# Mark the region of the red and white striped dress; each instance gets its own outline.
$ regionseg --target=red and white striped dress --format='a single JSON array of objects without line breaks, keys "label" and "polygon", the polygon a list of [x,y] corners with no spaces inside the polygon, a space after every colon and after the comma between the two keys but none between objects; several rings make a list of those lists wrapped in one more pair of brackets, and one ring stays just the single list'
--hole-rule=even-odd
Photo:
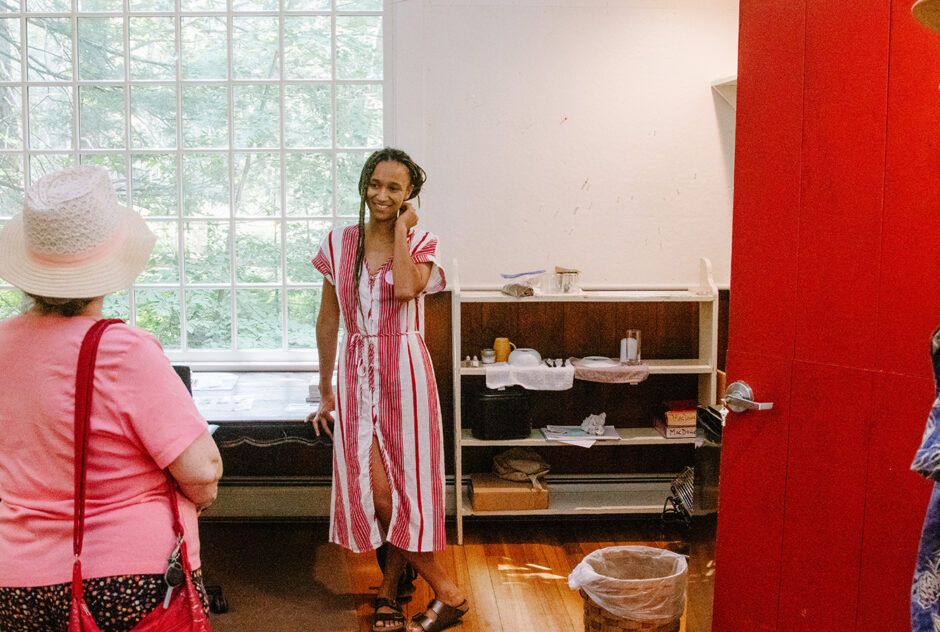
[{"label": "red and white striped dress", "polygon": [[[336,289],[346,335],[339,354],[331,513],[330,540],[356,552],[374,550],[386,540],[399,548],[420,553],[445,549],[443,436],[439,399],[431,360],[423,338],[424,318],[423,296],[405,302],[395,298],[391,258],[376,271],[369,271],[364,263],[358,290],[361,312],[355,301],[354,271],[358,226],[351,226],[330,231],[312,263]],[[383,534],[374,509],[370,465],[370,450],[373,434],[377,437],[391,488],[392,514],[387,534]],[[412,260],[416,263],[432,263],[432,271],[424,293],[443,291],[446,277],[437,262],[438,237],[426,231],[414,230],[409,236]]]}]

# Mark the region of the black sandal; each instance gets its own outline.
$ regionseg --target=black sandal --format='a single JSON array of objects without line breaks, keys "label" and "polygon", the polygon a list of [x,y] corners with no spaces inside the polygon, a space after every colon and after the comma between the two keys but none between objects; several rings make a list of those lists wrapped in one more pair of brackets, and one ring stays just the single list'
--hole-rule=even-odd
[{"label": "black sandal", "polygon": [[470,610],[466,599],[456,606],[450,606],[437,599],[432,599],[424,612],[416,615],[412,618],[412,623],[418,625],[423,632],[440,632],[461,622],[462,618]]},{"label": "black sandal", "polygon": [[[405,619],[403,611],[397,600],[377,597],[374,606],[374,615],[373,619],[372,632],[400,632],[404,630],[405,624]],[[378,612],[380,608],[387,608],[393,610],[393,612]]]}]

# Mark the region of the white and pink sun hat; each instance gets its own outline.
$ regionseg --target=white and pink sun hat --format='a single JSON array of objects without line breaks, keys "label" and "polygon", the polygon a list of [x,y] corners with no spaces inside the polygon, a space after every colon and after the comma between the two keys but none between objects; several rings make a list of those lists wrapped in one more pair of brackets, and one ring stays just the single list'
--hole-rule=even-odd
[{"label": "white and pink sun hat", "polygon": [[6,223],[0,233],[0,278],[30,294],[55,298],[93,298],[128,288],[146,266],[156,239],[140,215],[118,202],[107,169],[96,166],[80,166],[57,171],[44,176],[25,192],[23,210]]}]

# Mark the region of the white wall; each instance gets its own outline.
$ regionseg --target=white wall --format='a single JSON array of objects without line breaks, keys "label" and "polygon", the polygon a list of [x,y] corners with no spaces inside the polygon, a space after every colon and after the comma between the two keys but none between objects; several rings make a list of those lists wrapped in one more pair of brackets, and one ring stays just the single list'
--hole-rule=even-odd
[{"label": "white wall", "polygon": [[718,284],[727,288],[730,267],[733,110],[710,90],[710,82],[736,73],[738,0],[391,0],[389,19],[394,83],[388,141],[407,150],[430,174],[419,212],[423,226],[441,235],[445,265],[458,258],[461,286],[500,284],[499,274],[557,265],[580,268],[584,285],[688,285],[697,283],[698,257],[710,257]]}]

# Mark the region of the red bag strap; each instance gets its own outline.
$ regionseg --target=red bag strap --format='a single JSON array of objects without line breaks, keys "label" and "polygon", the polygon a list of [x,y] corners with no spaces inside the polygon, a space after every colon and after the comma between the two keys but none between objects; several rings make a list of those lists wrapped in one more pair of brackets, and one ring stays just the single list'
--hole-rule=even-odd
[{"label": "red bag strap", "polygon": [[[93,394],[95,363],[99,344],[105,329],[111,325],[125,322],[119,319],[103,319],[95,322],[84,337],[80,350],[76,375],[75,440],[75,486],[74,497],[75,501],[73,539],[73,552],[77,560],[81,553],[83,541],[84,527],[85,492],[87,452],[89,434],[88,429]],[[169,472],[165,471],[174,524],[174,529],[178,537],[183,537],[184,530],[178,508],[177,486],[175,481]]]},{"label": "red bag strap", "polygon": [[177,483],[168,470],[164,470],[168,486],[171,508],[173,513],[174,525],[174,530],[179,538],[182,539],[184,535],[184,530],[178,507]]},{"label": "red bag strap", "polygon": [[105,329],[110,325],[124,322],[119,319],[102,319],[95,322],[85,335],[80,350],[76,374],[76,396],[74,424],[75,437],[74,446],[75,479],[74,504],[73,551],[77,561],[81,553],[83,540],[85,503],[86,462],[88,438],[88,428],[92,403],[95,363],[99,343]]}]

